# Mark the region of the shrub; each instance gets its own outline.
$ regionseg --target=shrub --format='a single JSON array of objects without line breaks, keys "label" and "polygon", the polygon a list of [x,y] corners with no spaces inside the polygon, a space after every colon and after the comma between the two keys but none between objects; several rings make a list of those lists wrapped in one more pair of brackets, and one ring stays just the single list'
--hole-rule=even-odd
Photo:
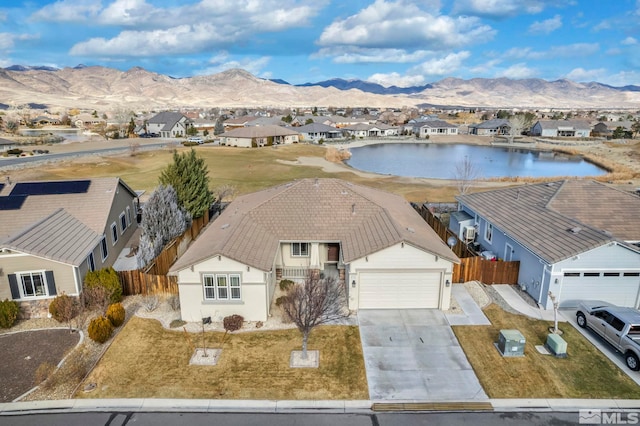
[{"label": "shrub", "polygon": [[229,332],[231,332],[239,330],[242,326],[244,319],[242,316],[235,314],[230,316],[224,317],[223,322],[224,329]]},{"label": "shrub", "polygon": [[33,384],[36,386],[48,379],[55,370],[55,366],[48,362],[42,362],[37,368],[34,375],[34,380]]},{"label": "shrub", "polygon": [[99,343],[103,343],[107,341],[111,336],[113,331],[113,327],[109,319],[103,316],[99,316],[92,319],[89,325],[88,330],[89,337],[94,341]]},{"label": "shrub", "polygon": [[122,297],[122,286],[117,272],[111,267],[109,267],[87,273],[84,280],[84,288],[101,287],[105,289],[111,303],[116,303],[121,301]]},{"label": "shrub", "polygon": [[96,285],[91,287],[85,287],[82,294],[82,298],[83,306],[90,309],[98,309],[104,311],[108,305],[110,301],[110,297],[107,291],[104,287]]},{"label": "shrub", "polygon": [[22,150],[18,148],[13,148],[15,149],[6,150],[7,154],[12,155],[19,155],[23,153],[23,150]]},{"label": "shrub", "polygon": [[279,284],[280,290],[284,291],[288,291],[289,289],[294,283],[292,280],[286,279],[282,279]]},{"label": "shrub", "polygon": [[62,294],[57,296],[53,299],[49,305],[49,312],[54,319],[59,322],[70,322],[79,312],[78,303],[76,299],[65,294]]},{"label": "shrub", "polygon": [[114,327],[118,327],[123,324],[125,319],[126,313],[124,308],[121,303],[115,303],[110,305],[109,305],[106,312],[106,316]]},{"label": "shrub", "polygon": [[169,326],[171,328],[175,328],[180,327],[186,324],[186,321],[179,319],[175,319],[173,320],[172,320]]},{"label": "shrub", "polygon": [[178,295],[171,295],[167,300],[168,305],[170,306],[173,311],[178,311],[180,308],[180,300]]},{"label": "shrub", "polygon": [[159,298],[155,295],[147,295],[142,298],[142,302],[141,302],[143,306],[147,312],[152,312],[157,309],[159,302]]},{"label": "shrub", "polygon": [[4,301],[0,301],[0,328],[9,328],[13,326],[17,318],[19,311],[19,307],[18,302],[6,299]]}]

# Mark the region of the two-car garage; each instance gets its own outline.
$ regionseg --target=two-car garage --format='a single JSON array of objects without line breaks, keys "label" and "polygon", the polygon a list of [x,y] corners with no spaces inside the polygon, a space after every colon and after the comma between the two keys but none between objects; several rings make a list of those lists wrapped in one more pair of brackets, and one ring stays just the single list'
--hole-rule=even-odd
[{"label": "two-car garage", "polygon": [[426,308],[441,308],[440,304],[442,288],[442,271],[426,270],[377,270],[373,271],[362,271],[358,273],[359,287],[359,309],[403,309]]}]

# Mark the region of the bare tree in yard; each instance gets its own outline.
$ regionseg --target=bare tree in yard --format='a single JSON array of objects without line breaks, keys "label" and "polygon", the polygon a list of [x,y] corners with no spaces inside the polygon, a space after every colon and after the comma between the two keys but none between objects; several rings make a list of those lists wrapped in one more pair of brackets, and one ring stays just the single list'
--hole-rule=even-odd
[{"label": "bare tree in yard", "polygon": [[310,271],[303,283],[297,283],[290,287],[285,295],[280,298],[280,305],[286,315],[297,327],[303,336],[302,347],[302,358],[307,360],[307,346],[309,334],[314,327],[349,317],[349,312],[346,306],[346,295],[344,286],[336,279],[332,277],[320,278],[318,273]]},{"label": "bare tree in yard", "polygon": [[473,185],[475,181],[479,179],[481,174],[477,165],[466,155],[464,158],[455,164],[454,178],[459,194],[462,195],[467,194],[470,189]]},{"label": "bare tree in yard", "polygon": [[526,128],[526,117],[522,114],[516,114],[509,119],[510,124],[509,135],[509,143],[513,143],[515,138],[521,136],[522,131]]}]

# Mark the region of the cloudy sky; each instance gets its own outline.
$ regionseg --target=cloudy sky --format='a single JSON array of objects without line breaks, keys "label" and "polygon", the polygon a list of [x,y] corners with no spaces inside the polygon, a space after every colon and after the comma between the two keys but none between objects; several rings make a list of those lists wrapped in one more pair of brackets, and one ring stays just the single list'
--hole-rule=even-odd
[{"label": "cloudy sky", "polygon": [[49,0],[3,0],[0,4],[0,68],[15,64],[72,67],[79,64],[100,65],[126,70],[134,66],[177,77],[211,74],[233,68],[242,68],[260,77],[282,79],[294,84],[319,81],[331,78],[356,78],[388,85],[408,86],[428,83],[447,77],[472,78],[477,77],[542,78],[548,80],[567,78],[577,81],[597,81],[617,86],[640,83],[640,0],[421,0]]}]

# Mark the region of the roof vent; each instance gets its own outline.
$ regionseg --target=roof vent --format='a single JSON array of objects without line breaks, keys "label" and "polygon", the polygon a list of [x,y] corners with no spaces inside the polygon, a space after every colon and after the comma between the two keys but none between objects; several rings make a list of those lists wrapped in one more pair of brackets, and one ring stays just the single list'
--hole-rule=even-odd
[{"label": "roof vent", "polygon": [[344,195],[348,195],[348,192],[343,190],[342,192],[341,190],[341,194]]},{"label": "roof vent", "polygon": [[356,208],[356,204],[354,202],[352,205],[352,214],[355,214],[356,213],[356,209],[354,208]]},{"label": "roof vent", "polygon": [[231,225],[228,223],[226,223],[222,225],[221,228],[222,230],[223,228],[223,230],[228,228]]},{"label": "roof vent", "polygon": [[570,232],[574,234],[580,233],[579,232],[583,229],[580,227],[576,226],[571,228],[570,227],[569,232]]},{"label": "roof vent", "polygon": [[549,187],[553,187],[555,184],[553,182],[549,182],[545,184],[547,185],[545,186]]},{"label": "roof vent", "polygon": [[408,232],[413,233],[415,233],[415,229],[410,227],[408,227],[406,228]]}]

